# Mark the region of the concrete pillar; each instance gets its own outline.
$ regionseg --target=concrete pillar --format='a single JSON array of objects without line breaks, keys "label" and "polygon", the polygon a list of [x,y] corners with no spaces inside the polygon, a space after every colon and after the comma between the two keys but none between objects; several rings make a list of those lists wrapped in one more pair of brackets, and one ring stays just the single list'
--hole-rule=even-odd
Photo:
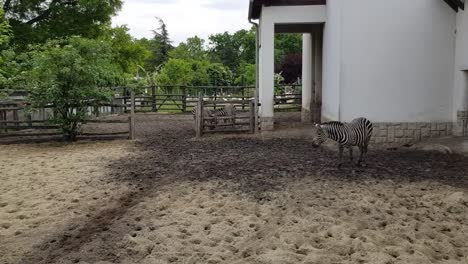
[{"label": "concrete pillar", "polygon": [[456,136],[468,136],[468,49],[465,48],[468,46],[468,11],[459,10],[457,14],[457,32],[456,37],[455,60],[454,88],[453,93],[453,113],[455,118],[452,134]]},{"label": "concrete pillar", "polygon": [[316,123],[321,123],[321,118],[322,96],[322,82],[323,62],[322,58],[323,58],[323,32],[318,32],[313,34],[313,48],[314,50],[313,55],[314,55],[313,59],[314,71],[314,81],[313,86],[314,90],[313,95],[314,95],[312,107],[311,111],[313,116],[312,121]]},{"label": "concrete pillar", "polygon": [[457,117],[455,124],[454,123],[452,134],[455,136],[468,136],[468,70],[457,72],[456,73],[455,83],[459,86],[459,98],[453,103],[458,104]]},{"label": "concrete pillar", "polygon": [[303,51],[302,60],[302,98],[301,121],[304,122],[312,122],[311,108],[313,100],[313,76],[314,78],[313,69],[313,49],[312,45],[313,41],[311,33],[304,33],[303,36],[303,43],[302,47]]},{"label": "concrete pillar", "polygon": [[261,31],[260,29],[260,39],[259,62],[259,100],[261,105],[259,111],[261,131],[274,130],[274,27],[273,23],[262,20],[260,22]]}]

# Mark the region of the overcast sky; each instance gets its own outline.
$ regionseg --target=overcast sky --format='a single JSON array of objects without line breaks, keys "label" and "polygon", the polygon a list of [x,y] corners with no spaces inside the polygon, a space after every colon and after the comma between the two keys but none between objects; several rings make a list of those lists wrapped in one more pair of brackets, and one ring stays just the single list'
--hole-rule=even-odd
[{"label": "overcast sky", "polygon": [[126,24],[130,29],[130,33],[135,37],[139,38],[152,36],[151,30],[159,27],[155,17],[159,17],[163,19],[167,26],[172,41],[174,45],[186,40],[186,38],[196,35],[207,40],[207,36],[214,33],[221,33],[225,31],[233,32],[242,29],[249,29],[250,25],[247,20],[249,0],[125,0],[123,7],[117,16],[113,18],[113,25],[122,25]]}]

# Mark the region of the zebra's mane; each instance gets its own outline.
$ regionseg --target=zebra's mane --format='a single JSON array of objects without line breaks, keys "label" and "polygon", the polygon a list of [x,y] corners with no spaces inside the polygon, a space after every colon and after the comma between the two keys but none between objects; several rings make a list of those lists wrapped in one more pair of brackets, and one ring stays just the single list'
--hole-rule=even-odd
[{"label": "zebra's mane", "polygon": [[328,125],[343,126],[344,124],[344,123],[337,121],[329,121],[331,122],[326,122],[321,125],[327,126]]}]

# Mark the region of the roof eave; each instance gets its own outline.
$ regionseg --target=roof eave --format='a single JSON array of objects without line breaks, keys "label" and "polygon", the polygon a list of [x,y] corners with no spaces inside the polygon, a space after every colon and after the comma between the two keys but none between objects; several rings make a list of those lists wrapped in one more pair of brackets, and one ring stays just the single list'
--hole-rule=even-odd
[{"label": "roof eave", "polygon": [[464,10],[464,6],[465,6],[464,2],[463,2],[460,0],[444,0],[454,11],[458,12],[459,8],[460,9]]},{"label": "roof eave", "polygon": [[248,16],[249,20],[252,19],[259,19],[260,16],[261,4],[259,6],[258,4],[256,5],[254,0],[250,0],[249,5],[249,11]]}]

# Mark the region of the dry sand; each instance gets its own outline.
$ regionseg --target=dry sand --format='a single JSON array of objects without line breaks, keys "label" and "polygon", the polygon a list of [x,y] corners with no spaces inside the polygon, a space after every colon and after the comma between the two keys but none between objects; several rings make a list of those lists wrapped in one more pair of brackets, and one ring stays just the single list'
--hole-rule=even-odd
[{"label": "dry sand", "polygon": [[0,264],[29,263],[33,264],[50,263],[146,263],[315,263],[319,264],[338,263],[468,263],[468,157],[410,150],[389,151],[373,148],[370,152],[368,168],[358,169],[349,164],[342,170],[336,169],[336,153],[325,149],[311,150],[306,128],[300,126],[274,134],[259,136],[214,136],[194,141],[190,116],[140,115],[138,121],[139,141],[133,142],[123,140],[100,142],[0,145]]}]

